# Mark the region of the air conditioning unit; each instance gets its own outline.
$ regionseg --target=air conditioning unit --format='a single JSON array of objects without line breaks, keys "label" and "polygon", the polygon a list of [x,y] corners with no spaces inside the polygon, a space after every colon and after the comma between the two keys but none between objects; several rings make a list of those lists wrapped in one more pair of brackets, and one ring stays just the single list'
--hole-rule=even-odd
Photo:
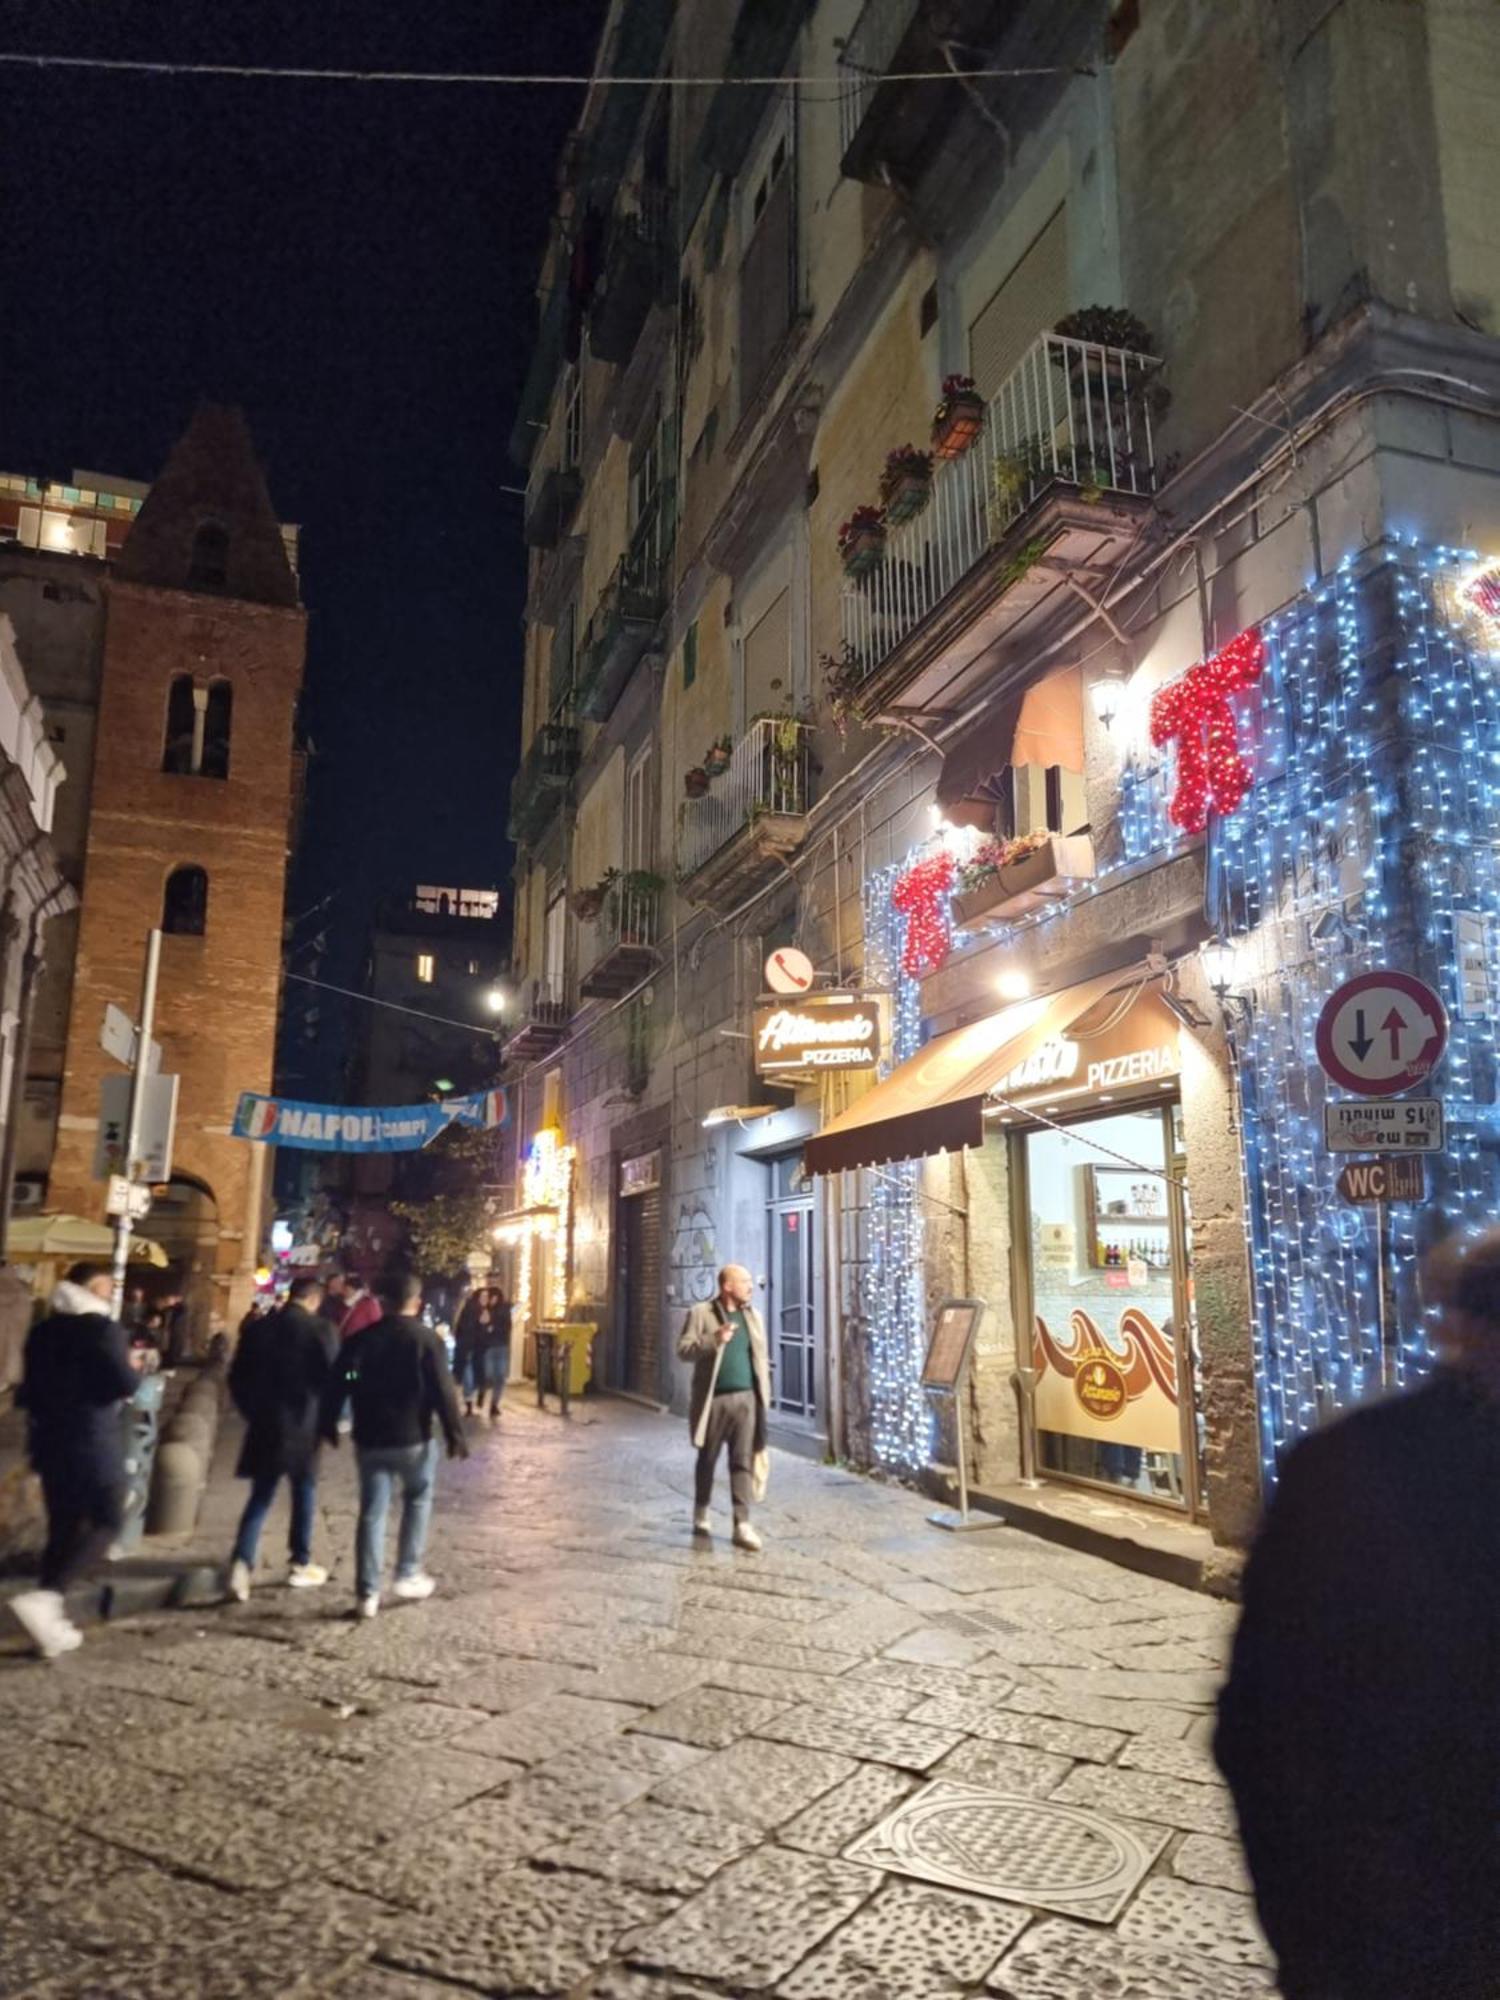
[{"label": "air conditioning unit", "polygon": [[15,1180],[13,1185],[12,1212],[16,1214],[39,1212],[44,1206],[46,1184],[42,1180]]}]

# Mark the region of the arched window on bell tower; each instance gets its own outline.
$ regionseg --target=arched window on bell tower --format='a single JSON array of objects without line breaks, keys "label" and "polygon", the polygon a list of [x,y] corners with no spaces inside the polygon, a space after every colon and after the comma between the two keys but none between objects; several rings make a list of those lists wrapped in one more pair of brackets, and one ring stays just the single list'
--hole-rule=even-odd
[{"label": "arched window on bell tower", "polygon": [[174,869],[167,879],[164,892],[161,928],[166,935],[201,936],[206,932],[208,892],[208,875],[201,866],[187,865]]},{"label": "arched window on bell tower", "polygon": [[189,590],[223,592],[227,587],[229,540],[228,530],[219,522],[210,520],[199,524],[193,539],[187,582]]},{"label": "arched window on bell tower", "polygon": [[179,674],[172,678],[169,689],[165,727],[162,766],[163,771],[172,774],[191,774],[195,768],[194,754],[197,738],[194,679],[190,674]]},{"label": "arched window on bell tower", "polygon": [[199,768],[202,776],[227,780],[229,773],[233,693],[231,685],[227,680],[215,680],[206,689],[202,754]]}]

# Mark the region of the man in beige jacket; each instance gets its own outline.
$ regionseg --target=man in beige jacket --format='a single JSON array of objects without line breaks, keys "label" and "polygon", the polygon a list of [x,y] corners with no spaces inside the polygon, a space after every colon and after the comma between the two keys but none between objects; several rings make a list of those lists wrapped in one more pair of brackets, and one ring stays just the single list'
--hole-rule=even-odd
[{"label": "man in beige jacket", "polygon": [[735,1546],[758,1551],[762,1540],[750,1520],[754,1455],[765,1447],[770,1388],[768,1346],[761,1318],[750,1303],[754,1286],[749,1270],[729,1264],[719,1272],[717,1297],[689,1309],[678,1343],[679,1358],[694,1364],[689,1421],[697,1451],[694,1534],[712,1533],[710,1509],[716,1465],[722,1448],[729,1451]]}]

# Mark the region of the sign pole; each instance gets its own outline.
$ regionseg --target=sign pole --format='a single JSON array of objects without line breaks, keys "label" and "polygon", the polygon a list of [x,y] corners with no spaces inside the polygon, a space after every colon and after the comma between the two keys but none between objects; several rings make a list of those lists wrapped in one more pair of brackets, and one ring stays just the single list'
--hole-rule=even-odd
[{"label": "sign pole", "polygon": [[[125,1135],[124,1176],[133,1188],[137,1176],[140,1120],[145,1083],[148,1075],[159,971],[162,932],[154,927],[148,934]],[[127,1203],[125,1212],[117,1218],[113,1266],[112,1313],[119,1320],[123,1309],[127,1265],[134,1218]]]},{"label": "sign pole", "polygon": [[1377,1266],[1377,1304],[1380,1353],[1380,1377],[1383,1389],[1393,1387],[1395,1374],[1390,1344],[1386,1270],[1386,1206],[1383,1201],[1375,1204],[1375,1250]]}]

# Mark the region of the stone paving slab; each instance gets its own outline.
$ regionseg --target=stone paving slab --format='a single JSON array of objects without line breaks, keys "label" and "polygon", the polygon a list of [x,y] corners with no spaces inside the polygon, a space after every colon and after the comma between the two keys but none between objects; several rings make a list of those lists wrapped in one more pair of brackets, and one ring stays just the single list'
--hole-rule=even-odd
[{"label": "stone paving slab", "polygon": [[1227,1790],[1146,1773],[1095,1766],[1079,1766],[1054,1795],[1060,1800],[1154,1821],[1162,1826],[1232,1838],[1237,1828]]},{"label": "stone paving slab", "polygon": [[611,1734],[640,1719],[644,1711],[631,1705],[591,1700],[572,1695],[554,1695],[492,1719],[454,1740],[453,1749],[462,1754],[534,1764],[587,1737]]},{"label": "stone paving slab", "polygon": [[776,1838],[781,1846],[832,1857],[841,1855],[845,1849],[916,1788],[918,1780],[910,1774],[879,1763],[861,1764],[854,1774],[824,1794],[780,1829]]},{"label": "stone paving slab", "polygon": [[1201,1955],[1120,1940],[1117,1935],[1062,1920],[1048,1920],[1027,1931],[990,1976],[988,1985],[1001,2000],[1254,2000],[1274,1993],[1272,1975],[1258,1967],[1233,1967]]},{"label": "stone paving slab", "polygon": [[732,1864],[674,1914],[634,1939],[628,1950],[632,1962],[648,1969],[663,1969],[741,1987],[764,1987],[790,1972],[825,1935],[856,1910],[875,1888],[875,1876],[847,1864],[769,1847]]},{"label": "stone paving slab", "polygon": [[931,1769],[933,1777],[945,1777],[1006,1792],[1044,1798],[1055,1792],[1074,1766],[1067,1756],[1023,1745],[972,1739],[966,1739]]},{"label": "stone paving slab", "polygon": [[[626,1885],[602,1882],[597,1876],[526,1869],[487,1878],[482,1885],[485,1907],[483,1922],[455,1922],[452,1909],[438,1916],[406,1918],[380,1946],[379,1961],[395,1968],[427,1974],[508,1995],[554,1995],[567,1993],[593,1970],[615,1955],[636,1932],[660,1924],[670,1907],[669,1900]],[[471,1894],[478,1894],[480,1885],[471,1882]]]},{"label": "stone paving slab", "polygon": [[1190,1834],[1183,1839],[1172,1855],[1171,1864],[1174,1874],[1188,1881],[1248,1895],[1251,1886],[1244,1858],[1237,1841],[1209,1835]]},{"label": "stone paving slab", "polygon": [[781,2000],[894,2000],[957,2000],[980,1981],[1032,1920],[1029,1910],[911,1882],[893,1880],[776,1987]]},{"label": "stone paving slab", "polygon": [[1028,1716],[1000,1707],[945,1696],[932,1698],[911,1711],[909,1720],[960,1735],[967,1734],[984,1740],[1013,1743],[1044,1749],[1072,1759],[1106,1763],[1117,1755],[1126,1739],[1123,1732],[1039,1716]]},{"label": "stone paving slab", "polygon": [[[1126,1701],[1069,1693],[1052,1687],[1026,1683],[1009,1688],[999,1705],[1020,1713],[1077,1722],[1115,1732],[1174,1740],[1186,1738],[1200,1718],[1194,1711],[1140,1701]],[[977,1671],[983,1673],[983,1662]]]},{"label": "stone paving slab", "polygon": [[1236,1966],[1272,1966],[1275,1960],[1258,1922],[1253,1903],[1248,1896],[1219,1888],[1200,1886],[1164,1876],[1146,1882],[1119,1924],[1119,1937],[1137,1942],[1191,1951]]},{"label": "stone paving slab", "polygon": [[687,1897],[725,1865],[760,1844],[761,1831],[721,1815],[689,1812],[645,1800],[557,1845],[540,1850],[535,1858],[543,1865],[599,1876],[649,1890]]},{"label": "stone paving slab", "polygon": [[692,1769],[657,1786],[653,1795],[660,1803],[705,1812],[716,1813],[770,1830],[804,1809],[810,1803],[855,1772],[855,1761],[848,1757],[790,1745],[747,1739],[721,1752],[713,1753]]},{"label": "stone paving slab", "polygon": [[637,1733],[658,1735],[709,1749],[723,1749],[788,1711],[789,1704],[764,1696],[700,1687],[652,1711],[632,1725]]},{"label": "stone paving slab", "polygon": [[890,1720],[805,1706],[787,1708],[758,1728],[760,1738],[876,1761],[919,1772],[924,1771],[958,1743],[955,1733],[922,1727],[919,1723]]}]

